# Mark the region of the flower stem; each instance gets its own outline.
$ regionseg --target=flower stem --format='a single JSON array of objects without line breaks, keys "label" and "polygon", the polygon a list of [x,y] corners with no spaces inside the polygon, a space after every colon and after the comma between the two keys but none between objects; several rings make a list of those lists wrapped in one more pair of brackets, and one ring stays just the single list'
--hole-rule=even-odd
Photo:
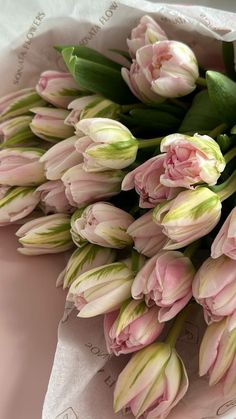
[{"label": "flower stem", "polygon": [[236,147],[234,147],[225,154],[224,157],[226,164],[230,162],[236,155]]},{"label": "flower stem", "polygon": [[210,187],[210,189],[214,192],[219,196],[221,201],[223,201],[229,197],[234,193],[236,192],[236,170],[235,170],[228,179],[224,182],[222,184]]},{"label": "flower stem", "polygon": [[156,137],[158,138],[146,139],[141,140],[143,139],[138,140],[138,148],[140,149],[145,148],[152,147],[160,145],[161,142],[164,137]]},{"label": "flower stem", "polygon": [[207,87],[207,83],[205,78],[203,77],[198,77],[196,81],[197,84],[204,87]]},{"label": "flower stem", "polygon": [[184,251],[184,255],[191,259],[194,254],[199,248],[201,244],[202,240],[200,239],[196,241],[195,241],[187,246],[185,250]]},{"label": "flower stem", "polygon": [[135,104],[126,105],[122,105],[121,108],[122,112],[125,113],[126,113],[133,109],[145,108],[145,105],[142,103],[133,103]]},{"label": "flower stem", "polygon": [[189,313],[193,306],[193,303],[191,303],[187,305],[177,316],[172,327],[171,328],[165,341],[167,343],[172,347],[175,347],[176,343],[177,340],[181,332],[185,322],[189,314]]},{"label": "flower stem", "polygon": [[215,138],[220,134],[227,129],[227,124],[223,123],[219,125],[210,131],[209,130],[208,136],[212,137],[210,138]]}]

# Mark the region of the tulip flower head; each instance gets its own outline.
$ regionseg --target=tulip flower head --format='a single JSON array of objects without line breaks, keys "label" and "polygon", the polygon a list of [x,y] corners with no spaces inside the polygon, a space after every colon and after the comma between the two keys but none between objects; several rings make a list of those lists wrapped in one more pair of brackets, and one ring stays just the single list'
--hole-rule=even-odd
[{"label": "tulip flower head", "polygon": [[79,276],[85,272],[97,267],[114,262],[116,256],[116,252],[112,249],[98,246],[88,243],[80,248],[76,249],[71,256],[68,262],[66,267],[59,275],[57,281],[57,286],[63,283],[63,288],[69,287],[76,279]]},{"label": "tulip flower head", "polygon": [[188,388],[188,377],[183,362],[176,352],[169,344],[158,342],[150,345],[133,355],[131,359],[119,376],[116,385],[114,395],[114,410],[117,412],[122,409],[126,409],[127,412],[131,412],[137,419],[143,416],[147,419],[159,418],[163,419],[167,417],[173,407],[182,399]]},{"label": "tulip flower head", "polygon": [[224,255],[223,255],[216,259],[209,258],[204,262],[196,274],[193,283],[193,295],[197,302],[203,306],[205,319],[208,324],[214,321],[219,321],[227,316],[236,315],[236,261],[231,259]]},{"label": "tulip flower head", "polygon": [[42,72],[36,86],[36,91],[43,99],[57,107],[66,108],[73,98],[79,96],[80,92],[79,86],[74,80],[73,76],[69,73],[59,71],[51,70]]},{"label": "tulip flower head", "polygon": [[45,102],[37,93],[34,88],[25,88],[16,91],[5,96],[0,99],[0,122],[4,121],[10,118],[23,115],[31,110],[32,107],[37,106],[44,106]]},{"label": "tulip flower head", "polygon": [[147,305],[151,307],[154,304],[160,307],[158,318],[160,322],[168,321],[177,315],[188,303],[192,296],[192,283],[195,271],[193,266],[189,258],[180,252],[174,251],[163,251],[150,259],[138,273],[133,283],[131,292],[134,299],[140,299],[144,298]]},{"label": "tulip flower head", "polygon": [[61,139],[65,139],[73,135],[73,127],[64,124],[64,119],[68,116],[69,112],[67,110],[42,107],[34,107],[36,108],[31,108],[31,112],[35,114],[30,125],[32,132],[37,136],[49,142],[55,143],[61,140]]},{"label": "tulip flower head", "polygon": [[59,213],[70,214],[74,209],[69,203],[65,194],[65,186],[61,180],[57,180],[53,181],[49,181],[39,186],[37,190],[40,194],[40,203],[39,205],[45,214],[54,213]]},{"label": "tulip flower head", "polygon": [[66,139],[54,145],[42,156],[40,160],[44,165],[45,172],[47,179],[52,180],[56,180],[60,179],[67,170],[80,163],[82,163],[83,159],[82,155],[75,150],[75,144],[78,139],[77,135]]},{"label": "tulip flower head", "polygon": [[163,229],[163,233],[170,239],[165,246],[165,249],[172,250],[181,248],[204,236],[208,233],[215,227],[219,220],[221,215],[221,204],[220,197],[215,193],[206,187],[198,187],[194,190],[187,190],[179,193],[176,198],[157,205],[153,213],[153,221]]},{"label": "tulip flower head", "polygon": [[91,172],[95,172],[104,171],[112,169],[121,169],[126,167],[135,161],[138,148],[138,143],[129,130],[122,123],[106,118],[87,118],[80,121],[76,125],[77,133],[81,135],[81,131],[85,136],[84,138],[80,138],[76,144],[77,151],[82,152],[84,159],[84,170]]},{"label": "tulip flower head", "polygon": [[32,116],[17,116],[19,117],[12,118],[1,123],[0,124],[0,142],[3,146],[12,147],[20,145],[29,145],[35,137],[31,130],[29,126],[32,120]]},{"label": "tulip flower head", "polygon": [[211,247],[211,257],[215,259],[219,257],[224,254],[230,258],[236,260],[236,208],[233,209],[225,221],[214,240]]},{"label": "tulip flower head", "polygon": [[73,243],[71,239],[70,230],[70,216],[63,214],[53,214],[30,221],[24,224],[16,233],[20,243],[23,247],[16,249],[21,253],[27,255],[37,255],[63,252],[73,247]]},{"label": "tulip flower head", "polygon": [[130,55],[134,58],[138,49],[148,44],[152,44],[158,41],[162,41],[168,39],[166,34],[162,28],[158,25],[156,21],[149,16],[146,15],[141,18],[139,23],[136,27],[132,29],[130,39],[127,39],[127,43],[129,50]]},{"label": "tulip flower head", "polygon": [[201,343],[199,358],[199,372],[200,376],[207,374],[209,375],[209,385],[212,386],[218,383],[221,383],[225,394],[235,394],[236,388],[236,379],[235,375],[236,363],[236,328],[230,331],[228,330],[227,323],[227,318],[219,322],[213,323],[207,327]]},{"label": "tulip flower head", "polygon": [[73,167],[66,171],[62,177],[62,180],[65,186],[66,190],[66,195],[71,205],[80,208],[92,203],[98,201],[102,199],[111,197],[119,193],[121,189],[121,183],[124,176],[123,172],[119,170],[113,170],[95,173],[88,172],[83,169],[83,164],[80,164]]},{"label": "tulip flower head", "polygon": [[76,99],[69,103],[68,108],[70,111],[69,115],[67,116],[65,120],[65,124],[68,125],[75,127],[76,125],[79,121],[81,117],[81,114],[85,108],[97,98],[100,96],[93,94],[89,95],[80,97]]},{"label": "tulip flower head", "polygon": [[165,160],[165,155],[161,154],[150,159],[145,162],[132,171],[127,174],[123,180],[122,185],[122,190],[126,191],[134,188],[140,197],[139,204],[140,208],[151,208],[155,207],[158,203],[174,198],[178,193],[181,189],[165,186],[160,182],[161,175],[162,176],[165,170],[163,165]]},{"label": "tulip flower head", "polygon": [[158,308],[155,306],[148,308],[144,301],[139,301],[130,299],[122,304],[120,310],[105,314],[104,319],[104,331],[108,352],[116,355],[125,354],[137,351],[148,345],[157,339],[163,329],[164,325],[158,321]]},{"label": "tulip flower head", "polygon": [[215,185],[221,173],[225,167],[225,162],[219,146],[215,140],[206,135],[200,135],[196,134],[192,137],[181,134],[171,134],[164,138],[161,143],[161,151],[166,153],[163,164],[164,166],[164,172],[160,177],[161,183],[167,187],[181,187],[190,188],[196,184],[205,183],[209,185]]},{"label": "tulip flower head", "polygon": [[38,204],[40,200],[40,194],[36,190],[36,188],[30,187],[13,187],[1,186],[0,191],[0,226],[4,226],[24,218],[32,212]]},{"label": "tulip flower head", "polygon": [[8,148],[0,151],[0,184],[4,185],[13,186],[30,186],[37,185],[45,181],[44,170],[43,165],[40,161],[40,158],[45,151],[40,149],[34,148],[19,148]]},{"label": "tulip flower head", "polygon": [[75,220],[73,229],[78,236],[80,236],[82,241],[86,240],[91,243],[106,247],[121,249],[132,244],[132,238],[127,234],[127,229],[134,220],[131,215],[109,203],[105,202],[98,202],[87,207],[82,213],[80,217]]},{"label": "tulip flower head", "polygon": [[163,234],[162,229],[159,225],[155,224],[153,220],[153,211],[151,210],[146,213],[137,219],[128,227],[127,232],[132,238],[134,243],[134,248],[140,253],[148,257],[151,257],[161,250],[168,240],[165,234]]}]

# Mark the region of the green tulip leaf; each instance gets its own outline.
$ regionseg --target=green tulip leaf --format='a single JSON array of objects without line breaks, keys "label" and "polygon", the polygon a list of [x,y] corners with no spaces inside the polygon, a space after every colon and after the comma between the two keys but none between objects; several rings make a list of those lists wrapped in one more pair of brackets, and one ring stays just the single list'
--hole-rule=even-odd
[{"label": "green tulip leaf", "polygon": [[236,120],[236,83],[229,78],[223,74],[218,72],[212,71],[207,71],[206,76],[207,83],[209,95],[210,100],[213,106],[217,111],[221,121],[229,125],[235,124]]},{"label": "green tulip leaf", "polygon": [[207,90],[203,90],[197,94],[194,99],[190,108],[186,114],[179,128],[179,132],[183,133],[188,132],[196,132],[212,130],[214,128],[222,122],[218,115],[218,113],[214,106],[210,100]]}]

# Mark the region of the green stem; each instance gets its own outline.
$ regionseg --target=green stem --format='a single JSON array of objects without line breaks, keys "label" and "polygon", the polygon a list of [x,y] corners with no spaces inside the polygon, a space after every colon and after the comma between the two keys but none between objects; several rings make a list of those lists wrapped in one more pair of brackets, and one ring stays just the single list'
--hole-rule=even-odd
[{"label": "green stem", "polygon": [[177,316],[172,327],[171,328],[165,341],[167,343],[172,347],[175,347],[176,342],[181,332],[185,322],[188,316],[191,309],[192,309],[193,305],[192,303],[191,303],[187,305]]},{"label": "green stem", "polygon": [[224,157],[226,164],[230,162],[236,155],[236,147],[233,147],[232,149],[227,152],[224,156]]},{"label": "green stem", "polygon": [[182,109],[186,110],[188,109],[188,105],[182,102],[181,101],[181,100],[174,98],[170,98],[169,101],[175,105],[177,105],[179,107],[184,108]]},{"label": "green stem", "polygon": [[223,201],[229,197],[234,193],[236,192],[236,170],[235,170],[228,179],[224,182],[222,184],[210,187],[210,189],[214,192],[219,196],[221,201]]},{"label": "green stem", "polygon": [[212,137],[210,138],[215,138],[220,134],[227,129],[227,124],[223,123],[221,124],[213,129],[214,130],[209,131],[208,136]]},{"label": "green stem", "polygon": [[207,83],[205,78],[203,77],[198,77],[198,79],[196,81],[197,84],[204,87],[207,87]]},{"label": "green stem", "polygon": [[142,103],[133,103],[135,104],[126,105],[122,105],[121,108],[122,112],[125,113],[126,113],[133,109],[145,108],[145,105]]},{"label": "green stem", "polygon": [[199,247],[200,247],[202,240],[200,239],[188,245],[184,251],[184,255],[190,258],[191,259],[194,254]]},{"label": "green stem", "polygon": [[140,149],[145,148],[152,147],[160,145],[161,142],[164,137],[158,137],[156,138],[140,140],[142,139],[138,140],[138,148]]}]

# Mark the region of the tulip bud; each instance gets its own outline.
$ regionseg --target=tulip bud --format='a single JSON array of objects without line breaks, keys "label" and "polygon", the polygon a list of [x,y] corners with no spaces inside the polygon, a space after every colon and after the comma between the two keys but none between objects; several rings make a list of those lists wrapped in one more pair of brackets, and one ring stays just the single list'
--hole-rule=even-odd
[{"label": "tulip bud", "polygon": [[78,97],[80,94],[80,89],[78,85],[74,80],[72,75],[69,73],[61,72],[59,71],[49,70],[43,72],[40,76],[39,80],[36,86],[36,90],[43,99],[57,107],[62,108],[67,108],[68,105],[74,97]]},{"label": "tulip bud", "polygon": [[31,110],[32,107],[37,106],[44,106],[45,102],[36,92],[34,88],[25,88],[9,94],[5,96],[0,99],[0,122],[5,120],[16,116],[23,115]]},{"label": "tulip bud", "polygon": [[40,194],[40,202],[39,206],[45,214],[54,213],[59,213],[70,214],[74,209],[69,203],[65,194],[65,186],[61,180],[54,181],[49,181],[39,186],[37,190]]},{"label": "tulip bud", "polygon": [[123,125],[117,121],[106,118],[87,118],[78,122],[76,125],[77,132],[83,132],[88,143],[87,148],[84,149],[84,144],[81,150],[81,140],[80,138],[76,144],[77,151],[82,152],[84,157],[84,167],[86,171],[95,172],[103,171],[111,169],[121,169],[126,167],[135,161],[138,148],[138,143],[129,130]]},{"label": "tulip bud", "polygon": [[73,135],[74,129],[64,123],[65,118],[67,117],[69,113],[67,110],[42,107],[31,108],[31,110],[35,115],[30,125],[32,132],[37,136],[49,142],[55,143],[61,140],[69,137]]},{"label": "tulip bud", "polygon": [[219,177],[225,166],[225,161],[217,142],[207,135],[200,135],[196,134],[192,137],[178,133],[169,135],[162,140],[161,145],[161,151],[166,153],[164,160],[164,172],[160,177],[161,183],[166,186],[171,187],[183,187],[191,189],[192,185],[203,183],[206,183],[212,185],[216,184]]},{"label": "tulip bud", "polygon": [[196,240],[201,237],[206,235],[215,227],[219,220],[221,215],[221,203],[218,195],[206,187],[198,187],[194,190],[181,191],[176,198],[157,205],[153,213],[153,221],[163,228],[163,232],[169,239],[164,248],[169,250],[181,248]]},{"label": "tulip bud", "polygon": [[85,208],[80,217],[78,217],[74,223],[74,227],[73,229],[82,241],[86,240],[91,243],[106,247],[121,249],[133,243],[132,238],[127,233],[127,229],[134,220],[131,215],[109,203],[103,202],[98,202]]},{"label": "tulip bud", "polygon": [[62,175],[69,169],[83,161],[82,155],[75,150],[75,144],[78,139],[77,135],[72,137],[64,140],[54,145],[42,156],[40,160],[44,165],[45,170],[47,179],[54,180],[61,179]]},{"label": "tulip bud", "polygon": [[39,202],[39,194],[34,188],[30,187],[7,187],[1,186],[0,191],[0,226],[7,225],[21,219],[25,217],[32,212]]},{"label": "tulip bud", "polygon": [[166,34],[160,26],[156,22],[156,21],[149,16],[145,15],[140,19],[140,23],[136,27],[132,29],[131,35],[131,39],[127,39],[127,43],[129,50],[130,55],[134,58],[138,49],[144,46],[144,45],[151,44],[168,39]]},{"label": "tulip bud", "polygon": [[118,309],[124,301],[131,296],[131,287],[134,276],[133,271],[129,268],[125,262],[122,261],[100,266],[88,271],[77,277],[77,278],[72,284],[69,290],[69,298],[72,298],[79,312],[78,317],[91,317],[106,313]]},{"label": "tulip bud", "polygon": [[16,233],[17,237],[19,237],[19,241],[24,247],[16,249],[21,253],[27,255],[37,255],[63,252],[73,247],[73,243],[71,239],[70,230],[70,216],[63,214],[54,214],[35,219],[24,224]]},{"label": "tulip bud", "polygon": [[83,96],[74,100],[68,105],[68,109],[71,110],[69,114],[66,118],[65,120],[65,124],[75,127],[81,118],[81,114],[85,107],[91,103],[97,98],[99,98],[99,96],[95,94],[87,96]]},{"label": "tulip bud", "polygon": [[140,195],[139,204],[140,208],[153,208],[157,204],[166,200],[174,198],[179,192],[181,188],[172,188],[165,186],[160,183],[160,179],[163,174],[165,169],[163,165],[165,160],[165,155],[162,154],[154,157],[146,161],[135,169],[127,174],[123,180],[122,185],[122,190],[126,191],[135,188],[136,192]]},{"label": "tulip bud", "polygon": [[151,343],[159,336],[165,324],[160,324],[158,320],[158,309],[155,305],[149,309],[143,301],[137,301],[130,299],[123,303],[119,311],[117,311],[105,314],[104,321],[104,333],[108,352],[117,355],[131,353],[139,350]]},{"label": "tulip bud", "polygon": [[173,98],[187,95],[193,91],[196,87],[196,81],[199,75],[197,60],[192,50],[186,44],[173,40],[164,40],[152,44],[146,45],[138,49],[136,53],[136,60],[133,60],[130,70],[122,68],[122,76],[132,91],[139,99],[145,103],[157,103],[166,98]]},{"label": "tulip bud", "polygon": [[167,241],[166,236],[162,233],[162,228],[153,222],[152,215],[153,217],[153,211],[148,211],[147,213],[137,219],[128,227],[127,232],[132,238],[134,242],[134,247],[138,252],[143,254],[148,257],[151,257],[161,250]]},{"label": "tulip bud", "polygon": [[81,119],[90,118],[104,118],[117,119],[121,110],[121,106],[109,100],[99,96],[96,97],[96,98],[85,106],[80,115],[80,121]]},{"label": "tulip bud", "polygon": [[214,323],[207,327],[201,344],[199,358],[199,374],[202,376],[208,373],[209,375],[209,385],[211,386],[220,382],[223,386],[224,393],[227,394],[231,393],[235,395],[236,387],[235,375],[236,361],[236,327],[230,332],[227,327],[227,320],[225,319],[217,323]]},{"label": "tulip bud", "polygon": [[205,319],[208,324],[214,321],[220,321],[224,317],[236,313],[236,261],[229,258],[223,255],[216,259],[209,258],[202,264],[195,277],[193,283],[193,295],[197,302],[203,306]]},{"label": "tulip bud", "polygon": [[211,257],[215,259],[219,257],[224,254],[230,258],[236,260],[236,208],[233,209],[225,221],[214,240],[211,247]]},{"label": "tulip bud", "polygon": [[134,299],[140,299],[145,298],[145,302],[149,307],[155,304],[160,308],[158,315],[158,318],[160,322],[168,321],[177,315],[186,305],[192,297],[192,283],[195,271],[190,259],[180,252],[174,251],[167,251],[165,252],[161,252],[150,259],[138,273],[133,283],[131,292]]},{"label": "tulip bud", "polygon": [[63,284],[63,288],[69,287],[76,279],[79,276],[85,272],[97,267],[114,262],[116,255],[115,251],[111,249],[98,246],[90,244],[86,244],[80,248],[75,250],[71,256],[67,264],[66,268],[62,271],[57,280],[57,286],[62,282]]},{"label": "tulip bud", "polygon": [[8,147],[12,147],[20,145],[30,145],[35,138],[35,137],[30,128],[29,125],[32,119],[32,116],[19,116],[14,118],[13,118],[3,122],[0,125],[0,143],[2,143],[2,148]]},{"label": "tulip bud", "polygon": [[146,419],[161,418],[166,418],[174,406],[182,399],[188,388],[188,377],[183,363],[177,352],[166,343],[158,342],[150,345],[134,354],[124,369],[120,374],[116,383],[114,394],[114,408],[115,412],[125,408],[128,414],[130,411],[137,419],[143,415]]},{"label": "tulip bud", "polygon": [[72,214],[71,221],[71,229],[70,231],[72,239],[76,246],[80,247],[87,243],[87,240],[82,238],[78,233],[77,231],[76,224],[76,220],[80,218],[85,208],[81,207],[83,208],[78,209]]},{"label": "tulip bud", "polygon": [[163,97],[158,95],[152,90],[151,85],[144,74],[142,69],[135,59],[133,61],[129,70],[123,67],[121,70],[121,74],[124,80],[134,95],[142,102],[148,104],[155,104],[160,103],[164,101]]},{"label": "tulip bud", "polygon": [[95,173],[87,172],[83,170],[83,164],[78,165],[73,167],[66,171],[64,175],[62,176],[62,180],[65,185],[66,189],[66,195],[71,205],[80,208],[85,206],[93,202],[98,201],[102,199],[112,197],[120,192],[121,183],[124,175],[122,171],[118,170],[114,170]]},{"label": "tulip bud", "polygon": [[36,148],[8,148],[0,151],[0,184],[4,185],[15,186],[30,186],[36,185],[41,183],[45,180],[43,164],[38,161],[44,151]]}]

